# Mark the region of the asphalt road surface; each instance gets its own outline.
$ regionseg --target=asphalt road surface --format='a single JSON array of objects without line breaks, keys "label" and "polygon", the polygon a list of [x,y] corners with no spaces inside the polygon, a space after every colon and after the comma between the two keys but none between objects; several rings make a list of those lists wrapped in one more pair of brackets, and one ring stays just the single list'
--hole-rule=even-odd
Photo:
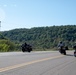
[{"label": "asphalt road surface", "polygon": [[32,53],[24,52],[26,53],[20,52],[12,52],[4,53],[0,53],[0,75],[76,75],[76,57],[74,57],[73,52],[74,51],[67,51],[67,55],[65,56],[66,55],[62,55],[57,51],[48,51],[46,52],[30,52]]}]

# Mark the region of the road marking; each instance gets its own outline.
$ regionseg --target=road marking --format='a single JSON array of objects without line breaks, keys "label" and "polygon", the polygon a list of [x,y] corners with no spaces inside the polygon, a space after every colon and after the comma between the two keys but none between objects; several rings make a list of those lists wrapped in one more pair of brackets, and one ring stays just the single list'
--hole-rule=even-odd
[{"label": "road marking", "polygon": [[29,62],[20,64],[15,65],[3,68],[0,68],[0,72],[3,72],[14,69],[28,65],[40,62],[48,60],[53,59],[59,58],[65,56],[63,55],[59,56],[56,56],[48,58],[46,58],[42,59]]}]

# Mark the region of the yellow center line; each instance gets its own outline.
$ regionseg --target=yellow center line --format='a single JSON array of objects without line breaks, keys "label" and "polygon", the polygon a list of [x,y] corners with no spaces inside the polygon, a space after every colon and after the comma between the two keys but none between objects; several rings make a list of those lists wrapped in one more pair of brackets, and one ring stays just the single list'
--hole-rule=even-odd
[{"label": "yellow center line", "polygon": [[59,58],[64,56],[62,55],[60,56],[56,56],[48,58],[46,58],[42,59],[29,62],[20,64],[15,65],[6,67],[4,68],[0,68],[0,72],[8,71],[9,70],[21,67],[35,63],[36,63],[48,60],[53,59]]}]

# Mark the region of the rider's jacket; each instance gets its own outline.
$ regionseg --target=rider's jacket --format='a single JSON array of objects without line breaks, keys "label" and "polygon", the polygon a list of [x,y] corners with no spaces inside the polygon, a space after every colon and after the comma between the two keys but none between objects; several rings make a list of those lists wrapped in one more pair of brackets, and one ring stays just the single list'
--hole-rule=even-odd
[{"label": "rider's jacket", "polygon": [[63,43],[59,43],[58,46],[59,47],[63,47],[65,45]]},{"label": "rider's jacket", "polygon": [[59,50],[64,48],[64,43],[60,43],[59,42],[58,47]]}]

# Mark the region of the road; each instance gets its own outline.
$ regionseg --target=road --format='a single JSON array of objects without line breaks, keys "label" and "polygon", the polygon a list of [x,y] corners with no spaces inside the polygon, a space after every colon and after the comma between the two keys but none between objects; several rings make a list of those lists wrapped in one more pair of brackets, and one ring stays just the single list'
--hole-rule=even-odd
[{"label": "road", "polygon": [[76,75],[76,57],[73,56],[73,51],[67,51],[67,55],[65,56],[66,55],[62,55],[57,51],[49,51],[45,52],[33,52],[29,53],[25,52],[27,53],[17,52],[12,52],[4,53],[0,53],[0,75]]}]

